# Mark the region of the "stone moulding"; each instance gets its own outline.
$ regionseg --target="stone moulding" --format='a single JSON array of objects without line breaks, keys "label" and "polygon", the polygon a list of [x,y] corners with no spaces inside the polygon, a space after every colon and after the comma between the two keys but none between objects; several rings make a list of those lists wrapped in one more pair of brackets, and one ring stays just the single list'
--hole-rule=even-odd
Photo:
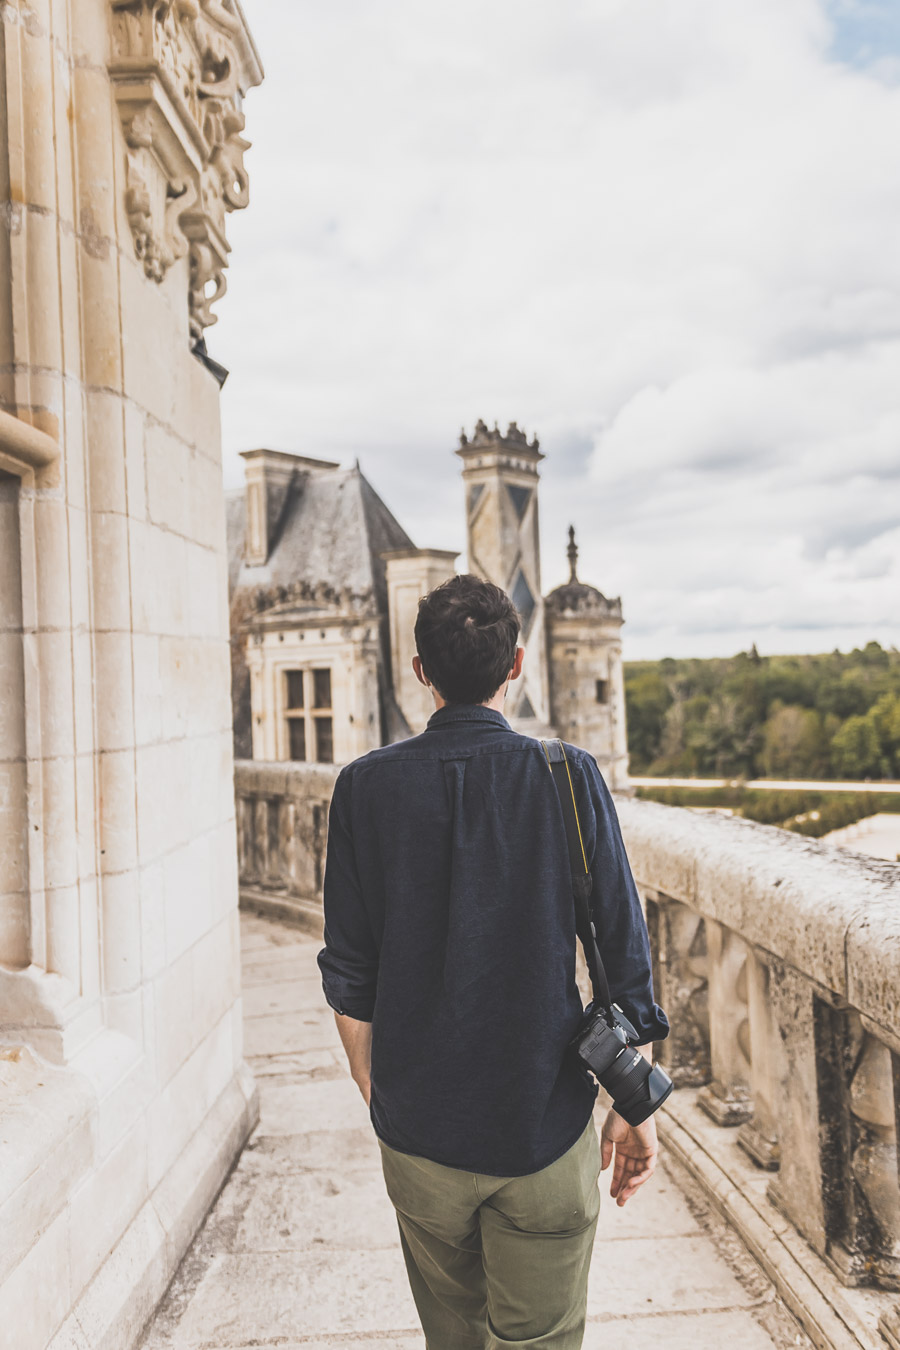
[{"label": "stone moulding", "polygon": [[109,71],[126,141],[126,210],[137,254],[148,278],[159,284],[176,261],[189,254],[189,318],[191,339],[196,342],[216,319],[211,307],[225,292],[229,248],[225,227],[227,213],[248,205],[248,178],[242,159],[250,144],[243,137],[242,95],[262,81],[262,68],[238,0],[111,0],[112,52]]},{"label": "stone moulding", "polygon": [[19,475],[43,471],[55,464],[59,457],[59,445],[50,435],[0,407],[0,465]]}]

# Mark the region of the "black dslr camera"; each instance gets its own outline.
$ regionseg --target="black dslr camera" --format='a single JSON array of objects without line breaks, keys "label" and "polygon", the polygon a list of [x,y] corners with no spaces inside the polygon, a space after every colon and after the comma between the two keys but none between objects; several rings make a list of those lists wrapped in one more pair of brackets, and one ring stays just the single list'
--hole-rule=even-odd
[{"label": "black dslr camera", "polygon": [[674,1085],[667,1073],[657,1064],[651,1065],[634,1045],[638,1034],[617,1004],[611,1004],[611,1018],[591,1004],[579,1030],[570,1043],[580,1059],[593,1073],[612,1099],[614,1109],[631,1126],[639,1125],[655,1112],[671,1093]]}]

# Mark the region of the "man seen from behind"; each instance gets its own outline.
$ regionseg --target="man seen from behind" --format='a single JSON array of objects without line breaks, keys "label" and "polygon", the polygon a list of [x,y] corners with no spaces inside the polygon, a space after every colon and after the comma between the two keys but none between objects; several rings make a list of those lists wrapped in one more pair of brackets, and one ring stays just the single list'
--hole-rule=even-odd
[{"label": "man seen from behind", "polygon": [[[584,1334],[588,1273],[599,1208],[598,1172],[613,1163],[610,1195],[623,1206],[655,1170],[657,1147],[653,1116],[635,1128],[610,1109],[598,1141],[592,1115],[598,1084],[568,1046],[584,1012],[576,980],[576,934],[571,875],[561,806],[542,743],[513,731],[503,712],[508,685],[522,673],[518,615],[508,596],[494,585],[467,574],[452,577],[421,600],[415,629],[417,678],[433,693],[435,709],[423,734],[370,752],[340,770],[330,810],[324,889],[325,945],[319,956],[324,990],[379,1142],[387,1191],[395,1208],[409,1280],[429,1350],[494,1350],[513,1345],[579,1350]],[[591,910],[613,999],[636,1028],[642,1054],[669,1032],[665,1013],[654,1003],[647,931],[609,792],[591,754],[565,743],[592,886]]]}]

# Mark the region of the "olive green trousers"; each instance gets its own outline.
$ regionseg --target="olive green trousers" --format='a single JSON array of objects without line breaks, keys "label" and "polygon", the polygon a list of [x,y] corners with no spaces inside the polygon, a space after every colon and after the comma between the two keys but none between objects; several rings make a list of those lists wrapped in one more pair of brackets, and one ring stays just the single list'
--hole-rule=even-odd
[{"label": "olive green trousers", "polygon": [[592,1119],[576,1143],[556,1161],[535,1173],[509,1178],[463,1171],[394,1150],[379,1140],[387,1192],[395,1208],[408,1275],[429,1350],[499,1350],[504,1347],[580,1350],[584,1336],[588,1274],[599,1209],[600,1148]]}]

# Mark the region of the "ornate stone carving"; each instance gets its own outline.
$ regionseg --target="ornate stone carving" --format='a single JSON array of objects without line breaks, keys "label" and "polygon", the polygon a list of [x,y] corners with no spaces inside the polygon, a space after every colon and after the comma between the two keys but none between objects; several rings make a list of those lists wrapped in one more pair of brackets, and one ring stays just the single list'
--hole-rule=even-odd
[{"label": "ornate stone carving", "polygon": [[149,279],[161,282],[172,265],[189,252],[189,305],[191,337],[196,341],[216,319],[210,308],[224,293],[229,246],[225,234],[226,213],[248,205],[248,177],[242,160],[249,143],[243,138],[244,118],[240,102],[246,90],[262,81],[262,70],[238,0],[112,0],[112,58],[109,69],[123,125],[127,149],[125,206],[138,256]]},{"label": "ornate stone carving", "polygon": [[647,920],[654,957],[654,985],[657,999],[668,1013],[671,1026],[669,1037],[660,1044],[660,1057],[678,1087],[695,1087],[708,1083],[711,1078],[708,994],[709,963],[705,922],[700,916],[683,904],[657,892],[647,896]]},{"label": "ornate stone carving", "polygon": [[460,448],[464,450],[473,447],[504,445],[522,447],[535,453],[539,452],[539,439],[535,436],[530,443],[524,430],[520,429],[515,421],[510,422],[505,436],[500,430],[495,420],[494,428],[490,430],[484,420],[479,418],[476,423],[474,435],[470,442],[464,428],[460,432]]},{"label": "ornate stone carving", "polygon": [[740,936],[708,918],[705,923],[708,964],[708,1002],[712,1079],[698,1093],[698,1103],[718,1125],[737,1126],[748,1121],[753,1111],[750,1089],[751,1055],[747,985],[747,948]]}]

